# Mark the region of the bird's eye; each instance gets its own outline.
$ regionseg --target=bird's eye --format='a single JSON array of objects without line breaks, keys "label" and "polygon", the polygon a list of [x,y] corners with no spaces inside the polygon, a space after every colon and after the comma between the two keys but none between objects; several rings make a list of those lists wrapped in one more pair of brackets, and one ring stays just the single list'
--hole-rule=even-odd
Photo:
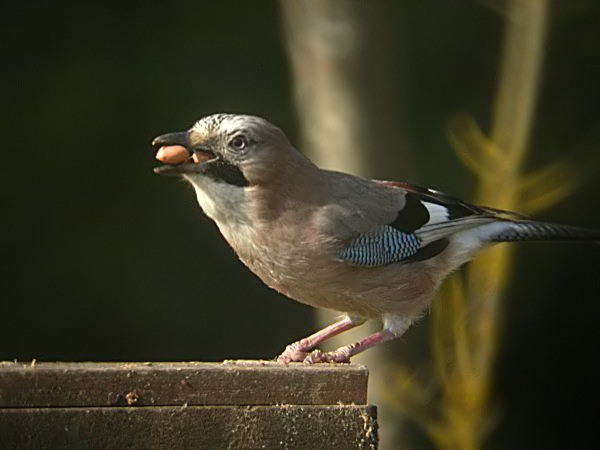
[{"label": "bird's eye", "polygon": [[241,135],[236,135],[238,136],[233,137],[229,144],[232,148],[239,151],[239,150],[243,150],[247,145],[247,140],[245,136]]}]

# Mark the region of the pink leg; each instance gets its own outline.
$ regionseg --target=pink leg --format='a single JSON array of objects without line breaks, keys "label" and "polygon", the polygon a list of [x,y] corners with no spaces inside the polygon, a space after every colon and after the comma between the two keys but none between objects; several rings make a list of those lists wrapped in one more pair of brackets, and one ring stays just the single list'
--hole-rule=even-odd
[{"label": "pink leg", "polygon": [[288,345],[282,354],[278,356],[277,363],[284,364],[292,362],[300,362],[305,361],[309,352],[322,342],[345,331],[364,323],[364,321],[345,317],[345,318],[303,339]]},{"label": "pink leg", "polygon": [[310,364],[325,362],[331,362],[335,363],[346,362],[350,362],[351,357],[361,352],[377,345],[381,343],[389,341],[399,337],[399,334],[393,332],[388,329],[384,329],[370,335],[367,337],[353,344],[341,347],[332,352],[325,353],[318,350],[316,350],[306,356],[303,363]]}]

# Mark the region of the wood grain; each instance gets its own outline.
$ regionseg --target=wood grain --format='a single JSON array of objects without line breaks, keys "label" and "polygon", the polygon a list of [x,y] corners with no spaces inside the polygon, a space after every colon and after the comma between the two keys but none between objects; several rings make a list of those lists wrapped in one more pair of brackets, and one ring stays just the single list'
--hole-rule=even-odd
[{"label": "wood grain", "polygon": [[354,365],[321,365],[307,366],[302,364],[280,365],[270,362],[232,362],[224,363],[37,363],[33,368],[30,364],[0,363],[0,407],[114,406],[186,405],[241,405],[296,404],[304,405],[317,404],[365,404],[368,372],[364,366]]},{"label": "wood grain", "polygon": [[375,408],[366,406],[319,406],[264,406],[242,407],[228,406],[85,408],[0,409],[0,448],[171,448],[206,449],[305,448],[367,449],[376,448],[377,434]]},{"label": "wood grain", "polygon": [[310,366],[295,364],[285,366],[263,361],[231,361],[222,363],[28,363],[0,362],[0,448],[299,448],[377,448],[376,408],[366,404],[368,373],[366,367],[352,364],[323,364]]}]

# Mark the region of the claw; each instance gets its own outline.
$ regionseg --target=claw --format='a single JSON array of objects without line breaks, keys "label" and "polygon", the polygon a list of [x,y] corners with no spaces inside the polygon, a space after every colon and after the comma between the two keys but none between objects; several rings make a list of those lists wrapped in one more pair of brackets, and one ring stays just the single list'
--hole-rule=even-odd
[{"label": "claw", "polygon": [[276,362],[279,364],[288,364],[292,362],[303,362],[309,354],[308,352],[301,350],[300,346],[298,342],[296,342],[287,346],[285,350],[277,357]]},{"label": "claw", "polygon": [[306,358],[302,361],[307,365],[319,363],[350,363],[350,356],[347,351],[342,351],[346,349],[342,348],[332,352],[323,352],[319,350],[315,350],[306,356]]}]

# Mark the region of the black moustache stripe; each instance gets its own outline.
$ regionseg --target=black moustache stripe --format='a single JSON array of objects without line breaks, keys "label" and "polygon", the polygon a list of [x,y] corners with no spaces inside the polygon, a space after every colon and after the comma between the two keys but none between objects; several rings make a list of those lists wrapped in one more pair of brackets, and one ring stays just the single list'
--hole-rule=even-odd
[{"label": "black moustache stripe", "polygon": [[211,162],[206,165],[204,173],[217,181],[222,181],[228,184],[239,187],[246,187],[250,184],[238,167],[233,165],[228,162],[219,159],[215,161]]}]

